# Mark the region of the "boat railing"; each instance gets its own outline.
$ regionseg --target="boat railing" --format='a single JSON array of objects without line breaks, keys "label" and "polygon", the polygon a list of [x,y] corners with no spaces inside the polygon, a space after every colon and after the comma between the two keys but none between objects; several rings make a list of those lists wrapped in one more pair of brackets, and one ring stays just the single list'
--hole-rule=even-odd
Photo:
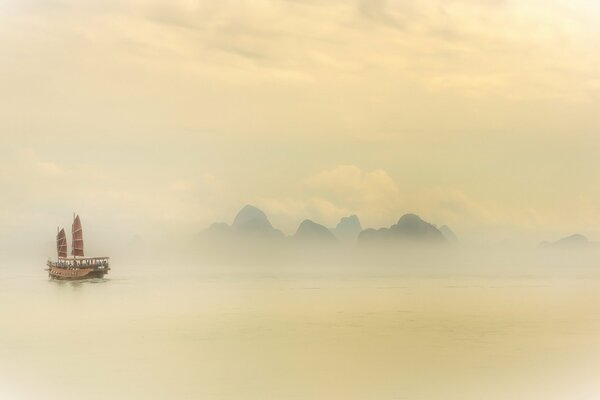
[{"label": "boat railing", "polygon": [[93,257],[95,258],[71,259],[60,259],[52,262],[55,266],[68,268],[73,267],[89,267],[93,268],[98,267],[109,267],[109,257]]}]

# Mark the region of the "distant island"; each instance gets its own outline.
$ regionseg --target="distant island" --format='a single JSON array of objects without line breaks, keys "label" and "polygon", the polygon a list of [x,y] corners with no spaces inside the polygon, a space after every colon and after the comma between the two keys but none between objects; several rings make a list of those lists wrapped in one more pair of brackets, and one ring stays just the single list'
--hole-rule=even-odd
[{"label": "distant island", "polygon": [[[293,234],[287,235],[273,226],[265,212],[254,205],[246,204],[234,217],[232,223],[218,222],[212,224],[200,234],[200,238],[209,243],[226,246],[233,245],[245,245],[250,246],[263,245],[272,249],[278,247],[303,247],[338,248],[380,246],[406,248],[414,245],[423,246],[460,246],[459,238],[447,224],[436,225],[423,219],[414,213],[408,213],[401,216],[396,223],[386,227],[364,229],[358,216],[354,214],[342,217],[335,227],[330,228],[310,219],[303,220]],[[573,234],[552,242],[544,241],[539,244],[539,249],[577,249],[600,248],[600,243],[590,241],[585,235]]]},{"label": "distant island", "polygon": [[579,234],[575,234],[562,238],[554,242],[543,241],[539,247],[547,249],[551,248],[558,249],[575,249],[582,248],[599,247],[600,245],[599,243],[589,241],[588,238],[583,235]]},{"label": "distant island", "polygon": [[306,243],[332,244],[338,242],[337,238],[334,235],[329,229],[322,225],[314,222],[312,220],[306,219],[299,226],[296,232],[293,236],[293,239],[297,241],[302,241]]},{"label": "distant island", "polygon": [[232,226],[222,222],[214,223],[202,234],[203,237],[213,239],[256,239],[260,240],[271,239],[284,239],[284,234],[279,230],[274,228],[263,211],[251,205],[246,205],[238,212],[233,221]]},{"label": "distant island", "polygon": [[418,216],[414,214],[405,214],[399,219],[397,223],[388,228],[372,229],[368,229],[361,232],[358,238],[358,243],[389,242],[415,242],[428,243],[432,244],[447,243],[447,240],[441,231],[431,224],[423,220]]},{"label": "distant island", "polygon": [[458,243],[458,239],[452,230],[444,224],[439,230],[435,225],[425,221],[415,214],[404,214],[397,223],[387,228],[371,229],[363,229],[359,217],[355,215],[351,215],[341,218],[338,224],[332,229],[309,219],[306,219],[300,223],[294,234],[286,237],[281,230],[274,228],[265,213],[257,207],[247,204],[236,215],[231,226],[223,222],[214,223],[200,235],[204,238],[215,240],[256,241],[269,241],[295,243],[305,245],[314,245],[331,246],[376,243],[410,243],[437,244]]},{"label": "distant island", "polygon": [[357,239],[362,230],[363,230],[359,219],[357,215],[350,215],[341,219],[333,231],[334,234],[340,242],[345,243],[354,243]]}]

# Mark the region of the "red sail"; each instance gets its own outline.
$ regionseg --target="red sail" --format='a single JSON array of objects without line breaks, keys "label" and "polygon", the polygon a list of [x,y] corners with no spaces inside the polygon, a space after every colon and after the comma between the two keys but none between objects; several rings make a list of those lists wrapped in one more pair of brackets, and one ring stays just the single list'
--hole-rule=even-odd
[{"label": "red sail", "polygon": [[82,228],[80,219],[78,215],[77,215],[74,220],[72,227],[72,256],[84,256],[84,245]]},{"label": "red sail", "polygon": [[58,257],[61,258],[66,258],[67,256],[67,242],[66,235],[64,229],[60,229],[60,230],[57,234],[57,245]]}]

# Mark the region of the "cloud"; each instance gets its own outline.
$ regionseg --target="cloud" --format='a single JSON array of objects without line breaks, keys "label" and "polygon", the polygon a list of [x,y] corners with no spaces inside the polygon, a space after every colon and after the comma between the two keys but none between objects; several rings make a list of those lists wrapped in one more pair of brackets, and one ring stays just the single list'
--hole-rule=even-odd
[{"label": "cloud", "polygon": [[[345,1],[301,2],[261,0],[249,3],[228,1],[212,2],[177,1],[166,3],[155,1],[106,2],[64,2],[50,11],[39,5],[32,14],[30,4],[17,23],[31,31],[55,36],[63,46],[80,46],[85,52],[95,48],[98,61],[102,61],[104,52],[109,48],[111,62],[159,72],[184,73],[191,79],[232,84],[280,83],[287,82],[306,85],[351,81],[383,87],[409,82],[418,84],[425,90],[456,93],[467,96],[498,96],[514,100],[531,99],[562,99],[568,101],[596,98],[600,95],[593,83],[598,79],[599,55],[595,52],[598,22],[585,6],[566,6],[561,2],[512,1],[426,0],[411,2],[376,0],[361,0],[354,4]],[[39,37],[33,34],[28,40],[39,41]]]},{"label": "cloud", "polygon": [[480,201],[476,201],[461,190],[455,188],[441,187],[436,188],[429,188],[417,190],[409,195],[410,199],[408,202],[410,207],[417,212],[430,219],[431,221],[440,225],[445,224],[470,230],[481,231],[482,228],[489,229],[495,225],[510,222],[503,220],[504,216],[499,214],[497,209],[492,205],[488,204],[484,204]]},{"label": "cloud", "polygon": [[21,170],[27,170],[31,173],[38,174],[45,178],[52,177],[54,178],[63,176],[65,172],[64,168],[57,163],[41,159],[33,149],[29,148],[23,148],[18,151],[18,160]]},{"label": "cloud", "polygon": [[[336,225],[341,217],[356,214],[360,217],[364,227],[386,227],[392,225],[405,213],[416,213],[432,223],[439,225],[449,225],[456,231],[469,237],[481,240],[481,232],[486,232],[485,236],[499,238],[519,232],[539,232],[544,228],[548,228],[548,224],[536,209],[528,208],[511,208],[494,202],[477,199],[456,187],[430,187],[411,184],[401,184],[392,178],[386,171],[381,169],[365,171],[354,165],[341,165],[326,169],[297,182],[288,190],[275,197],[259,197],[256,203],[272,217],[275,224],[291,234],[302,219],[309,218],[331,227]],[[558,226],[565,221],[554,221]]]},{"label": "cloud", "polygon": [[148,177],[145,170],[137,171],[125,171],[111,167],[109,163],[92,164],[70,160],[60,164],[42,157],[34,148],[20,148],[11,157],[0,160],[0,188],[3,196],[2,219],[2,226],[15,229],[39,231],[62,221],[61,217],[76,212],[87,218],[94,220],[98,226],[109,225],[115,236],[132,234],[144,230],[153,234],[162,229],[197,232],[202,224],[211,220],[221,204],[229,204],[222,199],[228,196],[222,189],[217,178],[208,172],[195,179],[177,178],[171,181],[162,181],[159,175],[155,175],[150,184],[145,184]]},{"label": "cloud", "polygon": [[318,198],[324,198],[336,205],[341,209],[354,212],[368,212],[369,216],[375,219],[386,214],[392,209],[398,209],[401,202],[400,190],[396,182],[383,170],[376,170],[365,172],[353,165],[341,165],[328,170],[322,171],[306,179],[303,184],[307,192]]},{"label": "cloud", "polygon": [[389,224],[398,217],[393,217],[402,207],[400,191],[398,185],[384,170],[362,171],[359,167],[352,165],[342,165],[323,170],[294,184],[288,192],[279,197],[262,197],[258,199],[257,203],[274,216],[274,220],[283,223],[285,231],[292,231],[302,219],[309,218],[326,225],[333,226],[338,222],[340,218],[352,214],[358,214],[366,224]]},{"label": "cloud", "polygon": [[385,170],[364,171],[354,165],[341,165],[318,173],[306,179],[302,184],[304,191],[313,199],[321,199],[323,203],[323,217],[334,214],[336,218],[354,213],[358,214],[365,222],[365,226],[379,227],[393,225],[401,215],[411,212],[417,213],[432,222],[439,224],[448,224],[461,228],[474,230],[491,227],[497,224],[515,222],[503,220],[504,216],[491,205],[485,205],[480,201],[476,201],[459,189],[446,187],[430,188],[398,183]]},{"label": "cloud", "polygon": [[358,0],[358,10],[361,15],[368,19],[396,29],[404,30],[406,28],[407,18],[406,16],[402,16],[394,15],[391,13],[386,0]]}]

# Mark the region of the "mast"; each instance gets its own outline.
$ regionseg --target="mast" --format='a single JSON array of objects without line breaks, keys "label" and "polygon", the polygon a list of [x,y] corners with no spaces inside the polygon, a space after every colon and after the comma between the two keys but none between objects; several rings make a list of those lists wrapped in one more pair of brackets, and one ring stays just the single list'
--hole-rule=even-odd
[{"label": "mast", "polygon": [[72,229],[72,250],[71,254],[76,257],[77,256],[84,257],[84,245],[82,227],[80,219],[78,215],[76,215],[73,222]]},{"label": "mast", "polygon": [[56,240],[57,238],[57,247],[58,257],[61,258],[66,258],[67,256],[67,244],[66,235],[64,229],[64,228],[59,230],[58,229]]}]

